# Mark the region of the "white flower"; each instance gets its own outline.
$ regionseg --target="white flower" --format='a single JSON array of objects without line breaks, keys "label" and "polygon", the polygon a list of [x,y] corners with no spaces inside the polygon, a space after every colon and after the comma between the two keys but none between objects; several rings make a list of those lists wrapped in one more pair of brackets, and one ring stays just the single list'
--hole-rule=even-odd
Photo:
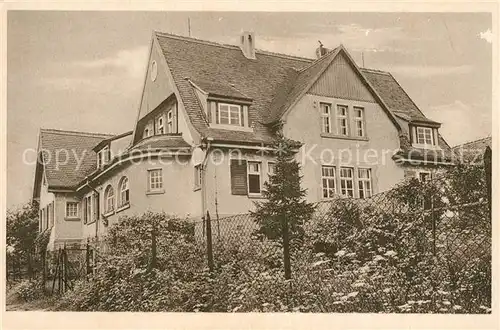
[{"label": "white flower", "polygon": [[335,256],[340,257],[344,256],[346,253],[347,252],[343,250],[339,250],[339,251],[335,253]]},{"label": "white flower", "polygon": [[393,257],[397,255],[397,252],[396,252],[392,250],[388,251],[383,255],[390,257]]}]

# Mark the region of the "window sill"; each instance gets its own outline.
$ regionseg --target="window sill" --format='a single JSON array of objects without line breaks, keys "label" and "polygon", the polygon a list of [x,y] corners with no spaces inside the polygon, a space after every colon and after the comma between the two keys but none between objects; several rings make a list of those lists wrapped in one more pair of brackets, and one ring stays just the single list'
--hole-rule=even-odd
[{"label": "window sill", "polygon": [[321,137],[324,138],[341,139],[348,140],[363,141],[367,141],[369,140],[368,137],[364,137],[348,136],[340,135],[329,133],[321,133]]},{"label": "window sill", "polygon": [[147,190],[146,195],[153,195],[164,194],[165,192],[165,190],[163,189],[159,190],[148,191]]},{"label": "window sill", "polygon": [[116,209],[115,213],[117,213],[129,208],[130,208],[130,203],[127,203],[123,205]]},{"label": "window sill", "polygon": [[412,143],[412,147],[420,149],[433,150],[438,150],[438,151],[442,150],[442,148],[436,145],[432,145],[418,144],[414,143],[413,145]]},{"label": "window sill", "polygon": [[210,124],[210,128],[219,129],[230,130],[248,132],[253,132],[253,129],[250,127],[233,125],[225,124]]},{"label": "window sill", "polygon": [[67,221],[76,221],[74,222],[79,221],[82,220],[78,217],[65,217],[64,220]]},{"label": "window sill", "polygon": [[102,214],[103,217],[108,217],[114,214],[115,214],[115,210],[112,210],[106,213]]},{"label": "window sill", "polygon": [[261,194],[248,194],[248,196],[247,194],[248,198],[253,199],[265,199],[265,197]]}]

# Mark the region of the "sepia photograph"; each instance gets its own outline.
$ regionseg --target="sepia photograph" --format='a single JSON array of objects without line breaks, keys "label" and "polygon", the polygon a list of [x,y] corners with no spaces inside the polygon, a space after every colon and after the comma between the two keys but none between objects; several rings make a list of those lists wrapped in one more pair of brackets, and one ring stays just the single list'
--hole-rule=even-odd
[{"label": "sepia photograph", "polygon": [[66,312],[303,313],[460,314],[492,314],[492,209],[493,89],[495,26],[491,12],[304,12],[8,10],[6,14],[6,124],[5,311]]}]

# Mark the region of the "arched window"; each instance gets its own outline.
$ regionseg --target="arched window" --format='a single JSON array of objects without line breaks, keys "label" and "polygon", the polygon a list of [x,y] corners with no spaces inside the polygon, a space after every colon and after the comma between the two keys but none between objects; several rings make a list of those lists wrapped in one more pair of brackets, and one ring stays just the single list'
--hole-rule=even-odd
[{"label": "arched window", "polygon": [[112,186],[110,185],[108,185],[105,190],[104,197],[104,212],[107,213],[112,212],[114,209],[114,190]]},{"label": "arched window", "polygon": [[128,179],[127,177],[123,177],[120,181],[119,186],[119,207],[125,206],[126,205],[129,203],[129,188]]}]

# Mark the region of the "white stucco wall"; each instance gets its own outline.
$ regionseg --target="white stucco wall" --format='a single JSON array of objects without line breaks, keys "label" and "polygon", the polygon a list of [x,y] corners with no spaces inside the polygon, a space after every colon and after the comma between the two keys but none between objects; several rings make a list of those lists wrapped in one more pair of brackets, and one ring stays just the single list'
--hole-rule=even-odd
[{"label": "white stucco wall", "polygon": [[[374,193],[385,191],[404,179],[404,170],[391,159],[393,152],[399,148],[398,131],[382,108],[376,103],[349,100],[306,94],[286,116],[283,129],[286,136],[304,144],[297,156],[302,166],[303,177],[303,187],[308,190],[308,200],[317,201],[322,199],[321,170],[321,165],[335,165],[338,171],[338,166],[367,167],[372,169]],[[319,102],[331,103],[334,112],[337,104],[352,106],[360,106],[364,108],[367,140],[359,140],[347,138],[321,137],[322,126]]]}]

